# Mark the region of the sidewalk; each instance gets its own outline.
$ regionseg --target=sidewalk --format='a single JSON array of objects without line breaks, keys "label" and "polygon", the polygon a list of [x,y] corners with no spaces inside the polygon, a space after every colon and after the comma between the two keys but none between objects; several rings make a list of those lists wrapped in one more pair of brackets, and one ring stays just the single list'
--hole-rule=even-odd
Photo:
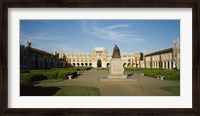
[{"label": "sidewalk", "polygon": [[108,75],[108,70],[104,70],[92,69],[87,71],[86,71],[76,79],[66,80],[61,82],[51,83],[41,83],[37,85],[40,86],[90,86],[95,87],[100,89],[100,92],[101,96],[171,96],[172,94],[168,92],[161,89],[160,88],[160,87],[169,86],[179,86],[181,82],[175,81],[163,80],[159,80],[155,78],[144,76],[137,75],[132,77],[138,79],[138,81],[98,81],[97,78],[99,76],[103,76]]}]

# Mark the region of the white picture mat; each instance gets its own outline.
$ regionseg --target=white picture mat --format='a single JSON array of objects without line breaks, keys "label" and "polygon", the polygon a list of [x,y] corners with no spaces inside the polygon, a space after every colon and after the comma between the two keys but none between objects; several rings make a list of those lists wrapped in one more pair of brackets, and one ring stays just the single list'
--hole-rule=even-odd
[{"label": "white picture mat", "polygon": [[[8,13],[8,78],[8,107],[11,108],[192,108],[192,9],[190,8],[124,8],[117,9],[119,8],[83,8],[85,9],[79,8],[9,8]],[[21,19],[41,19],[45,20],[52,19],[92,19],[121,19],[132,20],[136,19],[149,20],[175,20],[180,19],[180,34],[181,56],[181,69],[180,82],[181,91],[180,96],[123,96],[125,97],[117,96],[93,96],[89,97],[75,96],[28,96],[20,96],[19,89],[20,91],[20,81],[19,77],[20,65],[19,61],[20,56],[19,52],[20,26],[19,24]]]}]

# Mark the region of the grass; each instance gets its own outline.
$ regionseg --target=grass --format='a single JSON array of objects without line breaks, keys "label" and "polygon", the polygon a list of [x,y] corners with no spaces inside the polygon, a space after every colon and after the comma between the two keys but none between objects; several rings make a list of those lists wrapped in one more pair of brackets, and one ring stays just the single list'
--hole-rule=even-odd
[{"label": "grass", "polygon": [[100,94],[100,92],[98,88],[83,86],[61,86],[55,87],[57,86],[52,87],[36,86],[34,87],[21,87],[20,90],[20,96],[99,96]]},{"label": "grass", "polygon": [[164,76],[166,80],[180,80],[180,70],[176,70],[164,69],[152,69],[138,68],[127,68],[124,70],[134,73],[145,73],[143,74],[147,76],[156,77],[158,75]]},{"label": "grass", "polygon": [[180,96],[180,86],[170,86],[168,87],[161,87],[161,89],[169,92],[176,96]]},{"label": "grass", "polygon": [[59,82],[63,81],[63,79],[48,79],[46,80],[42,80],[38,82],[40,83],[46,83]]},{"label": "grass", "polygon": [[78,86],[63,86],[58,88],[60,88],[60,90],[56,92],[57,93],[53,95],[57,96],[99,96],[100,94],[100,93],[99,89],[94,87]]},{"label": "grass", "polygon": [[[56,68],[40,70],[20,70],[20,84],[23,86],[31,86],[39,81],[46,83],[51,82],[58,82],[62,80],[68,79],[68,75],[74,75],[72,76],[76,77],[79,75],[76,73],[82,73],[87,70],[89,70],[93,67],[72,67],[70,68]],[[40,81],[43,80],[45,81]]]}]

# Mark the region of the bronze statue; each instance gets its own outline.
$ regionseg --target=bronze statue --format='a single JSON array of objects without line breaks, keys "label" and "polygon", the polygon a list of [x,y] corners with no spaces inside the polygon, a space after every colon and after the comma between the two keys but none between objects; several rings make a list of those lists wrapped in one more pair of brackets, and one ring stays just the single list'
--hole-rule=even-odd
[{"label": "bronze statue", "polygon": [[120,54],[120,50],[116,44],[115,47],[113,49],[113,53],[112,58],[121,58]]}]

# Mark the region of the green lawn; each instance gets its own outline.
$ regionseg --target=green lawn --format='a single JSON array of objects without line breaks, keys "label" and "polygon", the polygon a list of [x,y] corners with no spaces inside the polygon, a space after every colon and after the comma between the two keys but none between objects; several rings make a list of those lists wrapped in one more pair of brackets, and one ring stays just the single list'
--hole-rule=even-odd
[{"label": "green lawn", "polygon": [[20,96],[99,96],[100,94],[100,92],[98,88],[83,86],[57,86],[59,87],[54,86],[50,86],[46,87],[42,86],[36,86],[34,87],[21,87],[20,90]]},{"label": "green lawn", "polygon": [[42,80],[38,82],[40,83],[46,83],[59,82],[63,81],[63,79],[48,79],[46,80]]},{"label": "green lawn", "polygon": [[44,83],[53,82],[58,82],[63,80],[68,79],[69,74],[70,75],[73,75],[74,78],[78,77],[80,73],[82,73],[87,70],[89,70],[93,67],[73,67],[69,68],[57,68],[41,70],[20,70],[20,85],[25,86],[32,86],[32,84],[34,85],[36,83],[40,82]]},{"label": "green lawn", "polygon": [[60,88],[60,90],[55,93],[54,96],[99,96],[100,94],[100,93],[99,89],[94,87],[78,86],[63,86],[58,88]]},{"label": "green lawn", "polygon": [[144,75],[154,77],[158,76],[156,75],[164,76],[166,80],[180,80],[180,70],[176,70],[164,69],[156,69],[142,68],[126,68],[125,70],[132,73],[144,73]]},{"label": "green lawn", "polygon": [[42,86],[34,86],[35,84],[40,83],[51,83],[60,82],[68,78],[68,75],[72,75],[76,78],[78,76],[77,72],[84,72],[85,70],[89,70],[92,68],[90,67],[73,67],[71,68],[57,68],[46,70],[21,70],[20,77],[20,95],[23,96],[96,96],[100,95],[100,92],[98,88],[81,86],[57,86],[59,87],[53,86],[44,87]]},{"label": "green lawn", "polygon": [[161,89],[169,92],[176,96],[180,96],[180,86],[170,86],[168,87],[161,87]]}]

